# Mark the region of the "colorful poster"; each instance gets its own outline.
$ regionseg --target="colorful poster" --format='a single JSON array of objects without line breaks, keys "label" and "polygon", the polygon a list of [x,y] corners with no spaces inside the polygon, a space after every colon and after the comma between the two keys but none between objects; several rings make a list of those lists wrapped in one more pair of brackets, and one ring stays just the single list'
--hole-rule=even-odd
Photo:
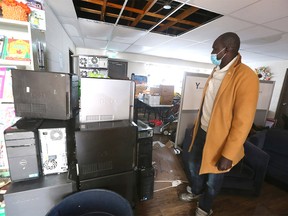
[{"label": "colorful poster", "polygon": [[8,163],[6,149],[4,138],[4,130],[12,125],[17,122],[20,118],[21,117],[16,117],[15,114],[14,104],[0,104],[0,168],[1,170],[9,168],[8,167]]},{"label": "colorful poster", "polygon": [[15,67],[0,67],[0,102],[6,102],[13,103],[14,99],[13,97],[12,82],[11,72],[11,68],[17,68]]},{"label": "colorful poster", "polygon": [[5,40],[5,35],[0,35],[0,60],[2,58],[2,54],[4,46]]},{"label": "colorful poster", "polygon": [[6,72],[6,68],[0,68],[0,100],[4,99],[3,98],[4,90],[4,85]]},{"label": "colorful poster", "polygon": [[0,135],[0,168],[1,170],[6,169],[8,169],[9,165],[8,166],[8,161],[6,149],[4,138],[4,136],[2,132]]},{"label": "colorful poster", "polygon": [[3,59],[9,60],[24,61],[31,61],[30,47],[30,43],[29,40],[25,40],[12,38],[8,38],[6,51],[5,49],[3,53]]},{"label": "colorful poster", "polygon": [[33,28],[46,31],[46,26],[45,13],[43,5],[43,0],[37,0],[39,1],[31,0],[27,0],[27,4],[31,10],[31,12],[29,17],[29,21],[32,27]]}]

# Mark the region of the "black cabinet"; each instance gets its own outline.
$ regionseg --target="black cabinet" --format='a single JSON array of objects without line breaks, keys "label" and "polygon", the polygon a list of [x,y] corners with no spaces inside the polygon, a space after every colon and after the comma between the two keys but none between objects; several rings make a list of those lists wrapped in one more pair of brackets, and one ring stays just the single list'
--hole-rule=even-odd
[{"label": "black cabinet", "polygon": [[128,62],[119,60],[112,59],[108,59],[108,76],[113,79],[127,79],[127,76]]}]

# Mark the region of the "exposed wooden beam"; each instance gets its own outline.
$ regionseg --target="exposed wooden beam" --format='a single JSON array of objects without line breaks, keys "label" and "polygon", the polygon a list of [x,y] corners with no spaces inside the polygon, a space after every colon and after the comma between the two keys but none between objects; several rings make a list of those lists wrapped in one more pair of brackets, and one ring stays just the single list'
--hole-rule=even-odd
[{"label": "exposed wooden beam", "polygon": [[[80,7],[81,11],[94,14],[100,15],[101,13],[100,11],[91,9],[85,8]],[[157,22],[145,20],[141,20],[140,22],[144,24],[150,25],[153,26],[157,24]],[[133,22],[135,19],[135,18],[127,16],[122,16],[122,19]],[[117,14],[111,13],[106,13],[106,17],[107,16],[114,18],[117,18],[118,16]],[[185,31],[187,29],[179,27],[175,26],[176,27],[172,26],[171,28],[176,29],[181,31]],[[160,24],[160,26],[164,25],[165,24]]]},{"label": "exposed wooden beam", "polygon": [[[161,32],[178,23],[182,20],[199,10],[199,9],[195,7],[191,7],[189,8],[182,13],[175,17],[178,21],[170,21],[160,28],[156,29]],[[196,26],[198,26],[197,24]]]},{"label": "exposed wooden beam", "polygon": [[102,6],[100,20],[104,22],[105,21],[105,17],[106,9],[107,0],[103,0],[103,5]]},{"label": "exposed wooden beam", "polygon": [[[177,22],[188,25],[196,26],[200,26],[201,25],[200,23],[184,20],[179,20],[175,18],[171,17],[170,17],[166,20],[173,22],[171,21]],[[144,12],[143,10],[135,8],[133,8],[126,6],[125,9],[125,11],[127,11],[139,14],[143,14]],[[164,15],[148,12],[145,15],[156,18],[163,19],[166,17]],[[110,7],[121,10],[122,6],[122,5],[109,2],[107,2],[106,7]],[[83,2],[87,2],[103,6],[103,0],[82,0]]]},{"label": "exposed wooden beam", "polygon": [[149,11],[154,5],[157,1],[158,0],[149,0],[143,9],[143,13],[142,14],[138,14],[138,15],[134,21],[130,26],[133,27],[135,27],[139,22]]}]

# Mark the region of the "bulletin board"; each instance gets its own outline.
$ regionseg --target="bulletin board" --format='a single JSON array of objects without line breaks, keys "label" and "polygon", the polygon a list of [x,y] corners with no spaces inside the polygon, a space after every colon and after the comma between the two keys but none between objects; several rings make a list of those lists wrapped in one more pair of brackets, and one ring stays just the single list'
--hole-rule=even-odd
[{"label": "bulletin board", "polygon": [[266,121],[269,110],[273,92],[275,83],[275,81],[272,81],[260,80],[259,87],[259,93],[257,106],[254,120],[254,124],[258,126],[264,126],[266,125]]},{"label": "bulletin board", "polygon": [[182,94],[183,99],[182,110],[198,110],[200,106],[203,90],[208,77],[208,75],[206,74],[195,74],[191,73],[186,75],[185,78],[184,88]]},{"label": "bulletin board", "polygon": [[182,89],[181,98],[181,102],[179,110],[179,114],[177,127],[175,141],[175,146],[181,146],[184,139],[185,132],[186,128],[192,127],[194,123],[198,113],[199,108],[200,108],[203,90],[206,82],[209,75],[208,74],[194,73],[188,73],[188,72],[184,74]]}]

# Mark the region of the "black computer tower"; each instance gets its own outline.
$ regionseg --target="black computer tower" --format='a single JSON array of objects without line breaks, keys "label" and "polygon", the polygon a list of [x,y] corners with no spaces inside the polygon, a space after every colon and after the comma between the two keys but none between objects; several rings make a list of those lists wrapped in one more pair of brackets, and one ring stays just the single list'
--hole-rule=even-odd
[{"label": "black computer tower", "polygon": [[153,198],[154,186],[154,174],[155,172],[153,167],[149,167],[151,168],[139,169],[137,172],[137,187],[138,197],[140,201],[143,201],[148,200]]},{"label": "black computer tower", "polygon": [[41,168],[39,152],[38,133],[37,131],[43,120],[39,119],[23,119],[18,120],[15,124],[8,128],[4,130],[4,136],[7,153],[10,175],[12,182],[28,180],[38,178],[41,174]]},{"label": "black computer tower", "polygon": [[152,167],[152,160],[153,140],[153,128],[152,128],[140,120],[138,120],[137,123],[138,130],[137,139],[137,168],[140,169],[148,168]]},{"label": "black computer tower", "polygon": [[137,144],[137,165],[138,169],[141,169],[148,168],[152,167],[152,155],[153,145],[152,147],[153,141],[153,137],[149,138],[138,139]]},{"label": "black computer tower", "polygon": [[41,216],[45,215],[48,211],[64,199],[65,197],[70,195],[76,191],[75,183],[67,179],[67,173],[60,173],[62,174],[42,176],[36,179],[31,180],[23,182],[12,182],[9,186],[6,193],[4,194],[5,206],[5,210],[6,216],[15,216],[19,215],[24,216],[30,216],[34,215]]},{"label": "black computer tower", "polygon": [[79,86],[79,76],[66,73],[28,70],[13,69],[11,70],[12,78],[12,85],[14,101],[15,111],[16,116],[20,117],[64,120],[72,118],[79,110],[79,98],[78,94]]},{"label": "black computer tower", "polygon": [[137,199],[136,180],[136,173],[133,169],[129,171],[100,177],[80,181],[80,191],[98,188],[111,190],[119,194],[129,201],[132,206],[134,205]]},{"label": "black computer tower", "polygon": [[[70,177],[75,178],[75,176],[81,181],[109,175],[116,174],[133,170],[136,165],[136,153],[137,131],[137,125],[127,120],[122,120],[120,121],[102,122],[80,123],[79,124],[75,132],[75,142],[76,146],[75,151],[75,155],[76,163],[72,163],[70,167]],[[80,171],[75,175],[75,172]]]},{"label": "black computer tower", "polygon": [[108,59],[108,76],[113,79],[127,79],[128,62],[119,60],[117,59]]}]

